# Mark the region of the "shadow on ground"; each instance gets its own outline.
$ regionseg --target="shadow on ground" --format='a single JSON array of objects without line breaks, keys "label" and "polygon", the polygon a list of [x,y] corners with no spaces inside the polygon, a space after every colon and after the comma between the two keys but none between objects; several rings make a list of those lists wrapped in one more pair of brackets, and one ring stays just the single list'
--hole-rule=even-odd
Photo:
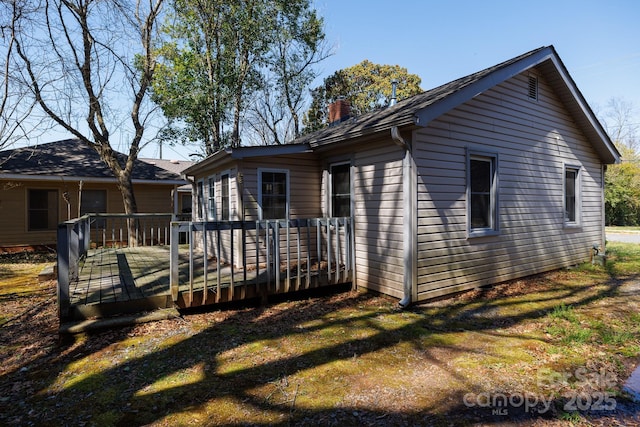
[{"label": "shadow on ground", "polygon": [[[471,423],[499,424],[509,422],[529,423],[559,417],[566,402],[560,396],[528,408],[523,404],[483,406],[468,398],[467,393],[500,392],[485,389],[485,384],[448,364],[448,358],[469,352],[467,344],[429,341],[437,335],[473,332],[498,337],[506,328],[545,317],[558,300],[569,301],[576,308],[617,294],[626,281],[614,278],[599,287],[552,285],[546,292],[544,283],[525,301],[514,298],[505,284],[502,295],[494,289],[476,292],[472,303],[465,299],[416,307],[402,313],[395,311],[393,299],[344,290],[328,295],[300,294],[297,300],[264,306],[228,305],[219,310],[185,312],[183,317],[155,324],[108,331],[68,342],[53,339],[56,323],[53,306],[29,318],[2,328],[3,345],[37,345],[32,340],[45,340],[42,349],[4,371],[0,379],[0,425],[60,425],[69,423],[95,425],[197,424],[236,425],[467,425]],[[414,372],[401,374],[415,377],[412,389],[394,388],[393,363],[398,361],[397,349],[410,348]],[[636,419],[638,408],[619,398],[616,413]],[[357,375],[357,363],[362,363],[363,375],[382,375],[366,389],[369,379]],[[490,347],[474,351],[499,358],[499,350]],[[429,374],[437,371],[438,378],[448,378],[449,384],[435,384]],[[611,414],[607,412],[588,414],[596,421]],[[370,364],[383,350],[389,359]],[[340,339],[345,328],[355,331]]]}]

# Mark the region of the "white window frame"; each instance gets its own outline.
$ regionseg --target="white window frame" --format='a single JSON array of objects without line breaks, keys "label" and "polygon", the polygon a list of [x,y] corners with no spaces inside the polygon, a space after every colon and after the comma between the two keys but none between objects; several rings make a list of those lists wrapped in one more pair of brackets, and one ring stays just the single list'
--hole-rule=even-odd
[{"label": "white window frame", "polygon": [[216,221],[217,217],[216,213],[217,213],[215,196],[216,194],[215,185],[216,187],[215,175],[212,175],[207,178],[207,209],[206,207],[207,213],[207,219],[211,221]]},{"label": "white window frame", "polygon": [[340,162],[333,163],[329,165],[329,210],[330,216],[334,217],[334,200],[333,177],[333,168],[343,166],[349,166],[349,217],[353,216],[353,208],[352,204],[353,200],[353,181],[352,166],[350,161],[346,161]]},{"label": "white window frame", "polygon": [[[220,199],[221,217],[220,215],[221,220],[231,220],[231,211],[232,213],[231,204],[231,173],[228,169],[227,171],[223,171],[220,175]],[[228,191],[228,205],[225,213],[225,207],[223,201],[223,181],[224,177],[227,177]]]},{"label": "white window frame", "polygon": [[[500,233],[499,220],[499,158],[497,153],[468,150],[466,164],[466,198],[467,232],[469,238],[481,237],[498,235]],[[472,202],[471,179],[471,160],[486,161],[490,163],[492,179],[490,193],[490,210],[489,214],[491,223],[488,227],[474,228],[472,224]]]},{"label": "white window frame", "polygon": [[[582,167],[574,164],[565,164],[563,168],[562,180],[563,184],[563,216],[564,226],[567,228],[575,228],[581,226],[582,206]],[[567,187],[566,174],[568,171],[572,171],[576,173],[574,185],[574,198],[575,220],[569,220],[567,213]]]},{"label": "white window frame", "polygon": [[199,179],[196,183],[196,197],[194,201],[195,205],[195,209],[197,216],[197,220],[202,221],[205,217],[205,211],[206,207],[204,201],[204,190],[205,186],[204,183],[204,179]]},{"label": "white window frame", "polygon": [[290,211],[290,171],[286,169],[262,168],[258,168],[257,172],[258,174],[258,215],[260,220],[265,219],[263,215],[263,205],[262,182],[263,178],[262,177],[263,173],[284,173],[286,177],[286,187],[285,191],[286,199],[285,211],[286,214],[285,219],[289,219]]}]

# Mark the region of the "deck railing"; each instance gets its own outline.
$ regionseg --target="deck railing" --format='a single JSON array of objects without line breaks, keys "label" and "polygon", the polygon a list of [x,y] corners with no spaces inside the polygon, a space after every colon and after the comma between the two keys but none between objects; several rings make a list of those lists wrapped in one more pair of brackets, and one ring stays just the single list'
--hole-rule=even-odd
[{"label": "deck railing", "polygon": [[[254,284],[260,288],[258,292],[281,293],[326,284],[347,283],[353,281],[354,263],[353,220],[348,217],[324,218],[279,220],[194,222],[171,222],[170,284],[173,300],[177,300],[180,292],[188,307],[193,304],[195,291],[201,296],[203,305],[212,299],[218,302],[224,287],[228,300],[234,299],[234,291],[241,285]],[[179,233],[188,233],[190,242],[187,248],[176,243]],[[180,276],[180,265],[188,257],[188,277]]]},{"label": "deck railing", "polygon": [[59,224],[57,231],[57,274],[58,282],[57,293],[59,314],[62,318],[67,316],[70,303],[70,296],[69,292],[70,284],[78,280],[81,263],[89,249],[104,247],[119,248],[133,244],[138,246],[159,245],[169,245],[171,236],[170,229],[171,220],[176,219],[172,214],[145,213],[141,214],[90,214]]},{"label": "deck railing", "polygon": [[[91,214],[59,224],[57,246],[58,305],[60,318],[66,318],[70,311],[70,285],[78,282],[82,264],[90,249],[111,248],[117,249],[134,244],[138,246],[170,245],[168,278],[172,298],[183,306],[189,306],[219,302],[224,289],[226,301],[242,297],[249,286],[258,294],[281,293],[325,285],[352,282],[354,273],[354,244],[353,219],[347,217],[280,220],[197,222],[175,221],[176,217],[169,214]],[[203,299],[194,304],[194,295]]]}]

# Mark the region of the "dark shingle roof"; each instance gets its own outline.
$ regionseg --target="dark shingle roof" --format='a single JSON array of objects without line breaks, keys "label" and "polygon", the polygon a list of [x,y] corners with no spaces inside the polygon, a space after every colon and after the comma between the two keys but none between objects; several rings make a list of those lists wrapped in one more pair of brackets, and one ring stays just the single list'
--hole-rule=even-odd
[{"label": "dark shingle roof", "polygon": [[367,133],[371,133],[395,126],[402,126],[415,124],[415,113],[426,108],[477,82],[495,72],[541,51],[547,48],[542,47],[477,72],[457,79],[450,82],[398,102],[396,105],[349,119],[339,124],[298,138],[295,142],[304,143],[310,143],[312,147],[330,142],[337,138],[343,139]]},{"label": "dark shingle roof", "polygon": [[[52,176],[71,177],[87,179],[114,179],[113,173],[93,148],[75,139],[60,141],[9,150],[0,151],[0,179],[3,174],[38,176]],[[134,167],[132,179],[148,181],[180,181],[181,177],[176,173],[171,172],[163,168],[138,159]],[[127,158],[123,153],[116,153],[120,162],[123,166]]]},{"label": "dark shingle roof", "polygon": [[553,46],[544,46],[485,69],[450,82],[412,97],[405,99],[390,107],[347,120],[337,125],[298,138],[295,142],[308,144],[314,150],[319,148],[388,130],[392,127],[419,126],[427,126],[429,122],[479,94],[514,76],[535,66],[544,76],[605,163],[615,163],[619,161],[620,155],[604,129],[589,106],[557,54]]}]

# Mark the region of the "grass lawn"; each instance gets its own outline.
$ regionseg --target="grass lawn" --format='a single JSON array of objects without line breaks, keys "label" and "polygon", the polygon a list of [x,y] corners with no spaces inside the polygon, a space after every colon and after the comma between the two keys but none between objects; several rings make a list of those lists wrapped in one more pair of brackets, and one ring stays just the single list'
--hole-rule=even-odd
[{"label": "grass lawn", "polygon": [[607,226],[609,227],[605,227],[605,231],[609,233],[640,233],[640,227],[636,226]]},{"label": "grass lawn", "polygon": [[348,290],[327,295],[309,295],[264,306],[232,305],[208,311],[187,311],[179,318],[58,340],[55,300],[51,298],[54,283],[36,284],[31,270],[22,270],[14,264],[0,264],[0,300],[5,304],[0,319],[0,425],[323,425],[459,425],[504,423],[515,420],[524,425],[627,425],[640,422],[640,410],[620,389],[640,359],[640,245],[609,243],[607,268],[587,265],[519,280],[399,311],[395,299]]}]

